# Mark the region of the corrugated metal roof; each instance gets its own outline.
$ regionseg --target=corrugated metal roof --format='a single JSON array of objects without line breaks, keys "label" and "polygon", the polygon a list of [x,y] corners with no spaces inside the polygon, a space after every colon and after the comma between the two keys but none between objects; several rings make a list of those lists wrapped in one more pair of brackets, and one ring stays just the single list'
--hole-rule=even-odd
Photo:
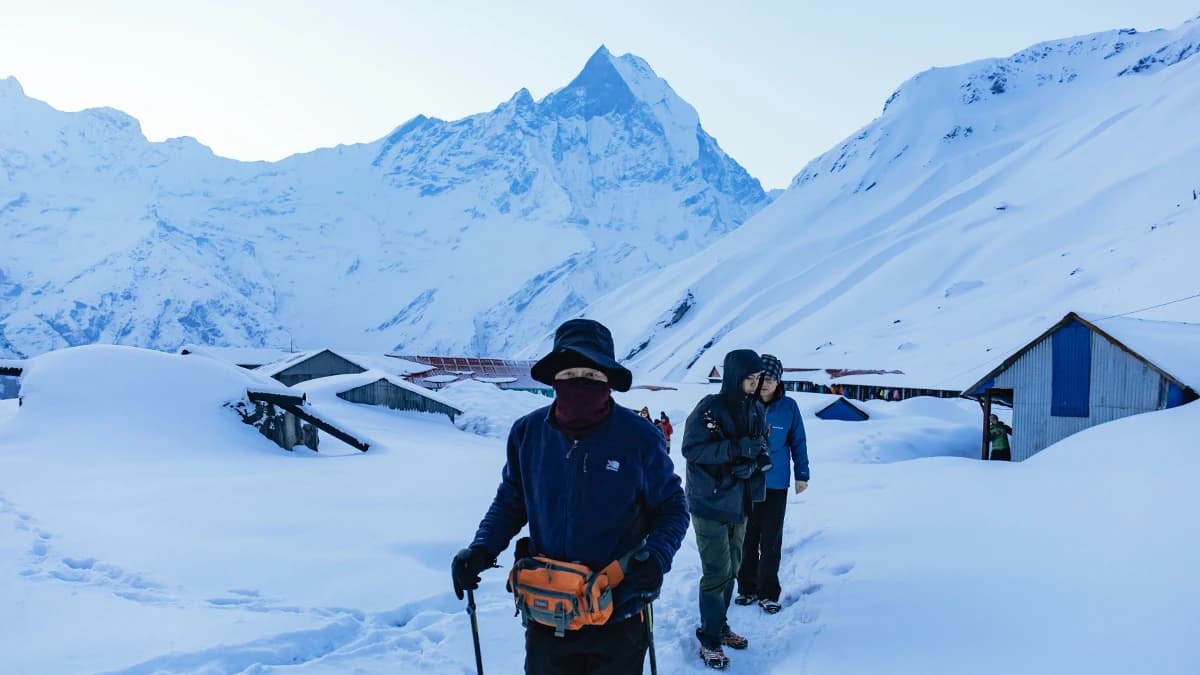
[{"label": "corrugated metal roof", "polygon": [[418,374],[409,375],[404,378],[417,384],[433,384],[442,385],[461,380],[474,380],[491,383],[506,389],[548,389],[547,385],[534,380],[530,372],[536,360],[512,360],[476,357],[420,356],[404,355],[388,355],[396,358],[422,365],[428,369]]}]

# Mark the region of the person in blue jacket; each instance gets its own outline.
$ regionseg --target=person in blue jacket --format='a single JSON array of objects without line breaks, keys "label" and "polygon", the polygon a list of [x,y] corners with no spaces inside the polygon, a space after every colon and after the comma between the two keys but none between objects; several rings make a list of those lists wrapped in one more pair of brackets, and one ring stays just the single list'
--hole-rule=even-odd
[{"label": "person in blue jacket", "polygon": [[781,585],[779,578],[784,519],[787,503],[788,490],[792,483],[794,466],[794,488],[797,495],[807,489],[810,476],[806,436],[802,418],[795,400],[787,397],[781,382],[783,367],[781,361],[773,355],[763,353],[764,374],[760,396],[765,405],[770,444],[771,466],[766,475],[766,499],[753,505],[748,521],[740,571],[738,575],[738,595],[734,602],[739,605],[749,605],[757,601],[764,613],[773,614],[780,612]]},{"label": "person in blue jacket", "polygon": [[530,621],[525,632],[525,671],[528,675],[641,673],[649,639],[642,615],[646,602],[656,596],[690,523],[684,491],[658,429],[624,406],[614,405],[611,390],[629,391],[632,374],[615,360],[612,335],[604,325],[591,320],[573,319],[557,327],[553,350],[534,365],[530,375],[555,389],[554,402],[517,420],[511,428],[499,488],[470,545],[455,556],[452,565],[453,588],[461,600],[464,590],[478,588],[481,572],[489,568],[523,526],[529,524],[529,550],[518,556],[539,555],[566,562],[579,562],[596,571],[633,552],[624,580],[614,588],[612,617],[604,625],[583,627],[556,638],[554,628]]}]

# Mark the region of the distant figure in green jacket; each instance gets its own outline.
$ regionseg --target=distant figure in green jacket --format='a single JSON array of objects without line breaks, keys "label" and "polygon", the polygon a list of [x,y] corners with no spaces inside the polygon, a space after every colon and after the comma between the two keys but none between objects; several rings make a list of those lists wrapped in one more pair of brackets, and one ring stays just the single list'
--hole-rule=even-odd
[{"label": "distant figure in green jacket", "polygon": [[989,436],[991,443],[991,447],[990,460],[1011,461],[1011,450],[1008,436],[1012,433],[1012,428],[1000,420],[996,414],[992,414],[990,418],[989,431]]}]

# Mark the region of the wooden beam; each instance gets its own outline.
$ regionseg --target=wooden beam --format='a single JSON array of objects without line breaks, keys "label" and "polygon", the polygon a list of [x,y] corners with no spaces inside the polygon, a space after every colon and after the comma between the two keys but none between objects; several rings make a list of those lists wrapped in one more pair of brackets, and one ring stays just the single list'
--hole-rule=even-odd
[{"label": "wooden beam", "polygon": [[250,401],[255,402],[269,403],[277,405],[292,405],[296,406],[303,405],[305,401],[304,395],[294,395],[248,390],[247,394]]},{"label": "wooden beam", "polygon": [[981,405],[983,409],[983,432],[982,459],[989,460],[990,440],[990,422],[992,398],[991,389],[986,391]]},{"label": "wooden beam", "polygon": [[367,451],[370,447],[368,443],[357,438],[325,421],[305,410],[299,405],[288,403],[275,403],[282,409],[311,424],[363,452]]}]

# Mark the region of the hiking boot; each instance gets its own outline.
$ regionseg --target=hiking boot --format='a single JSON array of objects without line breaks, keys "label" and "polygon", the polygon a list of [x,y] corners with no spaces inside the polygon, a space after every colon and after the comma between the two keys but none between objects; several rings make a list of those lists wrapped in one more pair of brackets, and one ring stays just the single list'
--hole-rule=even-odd
[{"label": "hiking boot", "polygon": [[754,594],[738,594],[734,600],[734,604],[741,606],[747,606],[752,604],[757,601],[758,597]]},{"label": "hiking boot", "polygon": [[708,649],[702,643],[699,649],[699,656],[708,668],[719,670],[725,669],[729,664],[729,659],[720,646],[714,649]]},{"label": "hiking boot", "polygon": [[781,604],[777,601],[766,599],[760,599],[758,603],[761,609],[768,614],[777,614],[782,608]]},{"label": "hiking boot", "polygon": [[731,648],[739,650],[746,649],[749,644],[748,639],[733,632],[727,624],[723,629],[722,634],[722,644]]}]

